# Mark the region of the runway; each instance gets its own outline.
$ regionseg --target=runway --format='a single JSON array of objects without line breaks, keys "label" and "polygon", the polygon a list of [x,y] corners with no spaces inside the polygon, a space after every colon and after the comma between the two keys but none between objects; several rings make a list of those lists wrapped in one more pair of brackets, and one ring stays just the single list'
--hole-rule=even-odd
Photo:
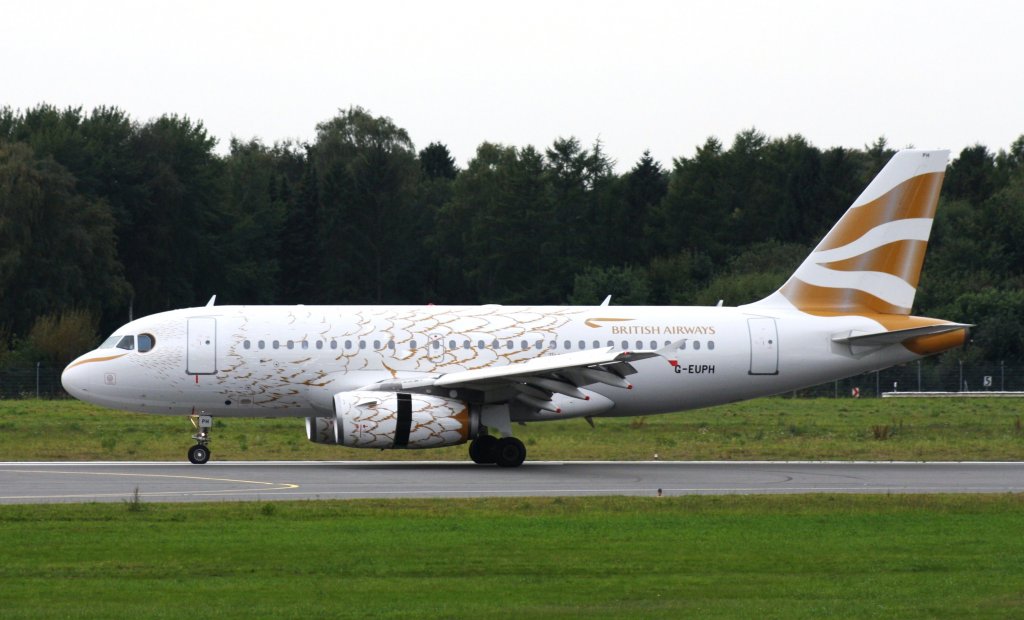
[{"label": "runway", "polygon": [[703,494],[856,493],[955,493],[1024,492],[1024,463],[958,462],[925,463],[909,462],[529,462],[517,469],[477,466],[467,462],[381,462],[347,461],[321,462],[212,461],[202,466],[173,462],[0,462],[0,503],[117,502],[128,500],[137,490],[141,500],[152,502],[295,500],[366,498],[560,496],[599,495],[654,496],[660,488],[664,495]]}]

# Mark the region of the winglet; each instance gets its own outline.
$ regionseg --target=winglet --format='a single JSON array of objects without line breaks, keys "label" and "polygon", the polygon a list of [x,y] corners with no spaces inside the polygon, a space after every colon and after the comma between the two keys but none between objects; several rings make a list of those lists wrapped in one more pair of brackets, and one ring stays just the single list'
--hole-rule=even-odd
[{"label": "winglet", "polygon": [[611,302],[612,295],[608,294],[605,298],[600,305],[600,307],[605,307],[610,305],[610,300]]},{"label": "winglet", "polygon": [[656,353],[666,359],[670,365],[674,368],[678,367],[678,360],[677,355],[678,351],[685,343],[687,339],[680,339],[665,346],[657,350]]},{"label": "winglet", "polygon": [[211,307],[215,305],[216,298],[216,294],[214,294],[210,299],[206,305],[205,307]]}]

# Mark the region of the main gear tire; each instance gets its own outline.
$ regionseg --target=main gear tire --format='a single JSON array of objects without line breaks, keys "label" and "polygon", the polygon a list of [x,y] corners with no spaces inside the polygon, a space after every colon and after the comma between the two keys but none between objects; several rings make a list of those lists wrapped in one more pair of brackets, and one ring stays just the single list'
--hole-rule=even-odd
[{"label": "main gear tire", "polygon": [[496,437],[489,435],[481,435],[471,442],[469,448],[469,454],[474,463],[481,464],[492,464],[496,463],[498,445],[499,441]]},{"label": "main gear tire", "polygon": [[525,445],[521,441],[514,437],[503,437],[497,441],[497,449],[495,462],[500,467],[512,468],[520,466],[525,461],[526,455],[526,450]]}]

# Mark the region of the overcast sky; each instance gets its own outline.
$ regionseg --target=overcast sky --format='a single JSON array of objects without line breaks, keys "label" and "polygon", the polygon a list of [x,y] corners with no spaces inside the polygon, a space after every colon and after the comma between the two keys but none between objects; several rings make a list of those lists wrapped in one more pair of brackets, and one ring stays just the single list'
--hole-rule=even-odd
[{"label": "overcast sky", "polygon": [[508,2],[193,2],[0,0],[0,104],[22,109],[44,102],[62,106],[113,104],[140,121],[171,112],[202,120],[225,152],[230,137],[311,140],[319,122],[354,104],[395,120],[421,149],[432,141],[445,142],[463,166],[483,140],[544,148],[557,137],[574,135],[587,145],[599,138],[623,171],[647,149],[667,166],[675,156],[689,156],[711,135],[729,144],[736,132],[753,126],[774,137],[800,132],[818,147],[861,147],[884,134],[892,145],[959,149],[979,142],[996,151],[1024,133],[1024,3],[947,1],[767,2],[524,1]]}]

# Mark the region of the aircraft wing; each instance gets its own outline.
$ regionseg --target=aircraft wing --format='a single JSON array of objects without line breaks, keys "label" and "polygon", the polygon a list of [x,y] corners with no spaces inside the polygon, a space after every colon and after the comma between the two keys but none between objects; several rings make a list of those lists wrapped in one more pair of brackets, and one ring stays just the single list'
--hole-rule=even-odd
[{"label": "aircraft wing", "polygon": [[[664,357],[669,364],[676,365],[675,352],[683,344],[681,340],[656,350],[616,350],[611,346],[578,352],[538,358],[504,366],[459,371],[426,378],[388,380],[368,386],[364,389],[419,390],[434,387],[478,390],[484,392],[497,391],[505,396],[499,398],[504,401],[517,400],[534,409],[558,412],[572,400],[588,402],[588,410],[596,408],[600,405],[590,399],[594,398],[610,408],[612,404],[606,399],[580,388],[599,383],[625,389],[633,388],[627,377],[637,372],[630,363],[657,357]],[[513,396],[507,396],[510,388]]]},{"label": "aircraft wing", "polygon": [[508,365],[453,372],[429,378],[381,382],[366,389],[409,390],[428,390],[435,387],[462,389],[502,394],[500,401],[517,400],[534,409],[558,412],[571,401],[589,401],[588,410],[597,408],[599,403],[591,401],[592,397],[611,408],[611,401],[592,392],[580,389],[598,383],[627,390],[633,387],[626,378],[636,372],[631,362],[657,357],[665,357],[668,363],[675,365],[674,353],[683,342],[679,341],[658,350],[618,351],[612,347],[546,356]]},{"label": "aircraft wing", "polygon": [[580,389],[593,384],[601,384],[628,390],[634,387],[626,378],[636,372],[630,362],[663,356],[669,364],[676,365],[674,354],[683,341],[679,341],[658,350],[618,351],[613,347],[541,357],[509,365],[448,373],[434,379],[433,385],[441,387],[462,388],[487,391],[512,388],[513,392],[509,400],[517,400],[531,408],[564,414],[570,411],[577,411],[577,415],[599,412],[613,407],[612,401],[595,393]]},{"label": "aircraft wing", "polygon": [[[611,372],[601,367],[611,365],[612,369],[620,364],[658,356],[658,351],[618,352],[609,347],[602,349],[576,352],[538,358],[504,366],[455,372],[443,375],[435,381],[435,385],[447,387],[470,387],[474,384],[499,380],[504,381],[514,381],[533,376],[547,376],[574,370],[591,369],[606,373]],[[629,373],[616,373],[620,380],[608,379],[618,387],[630,388],[629,384],[620,378]]]},{"label": "aircraft wing", "polygon": [[508,394],[503,388],[513,391],[501,400],[517,400],[529,408],[562,414],[577,410],[576,416],[599,412],[613,407],[613,402],[595,393],[579,389],[598,383],[628,390],[633,388],[626,378],[636,372],[630,362],[667,355],[668,349],[656,351],[617,351],[612,347],[543,357],[498,367],[485,368],[449,373],[436,378],[432,384],[440,387],[463,388],[487,391],[496,390]]}]

